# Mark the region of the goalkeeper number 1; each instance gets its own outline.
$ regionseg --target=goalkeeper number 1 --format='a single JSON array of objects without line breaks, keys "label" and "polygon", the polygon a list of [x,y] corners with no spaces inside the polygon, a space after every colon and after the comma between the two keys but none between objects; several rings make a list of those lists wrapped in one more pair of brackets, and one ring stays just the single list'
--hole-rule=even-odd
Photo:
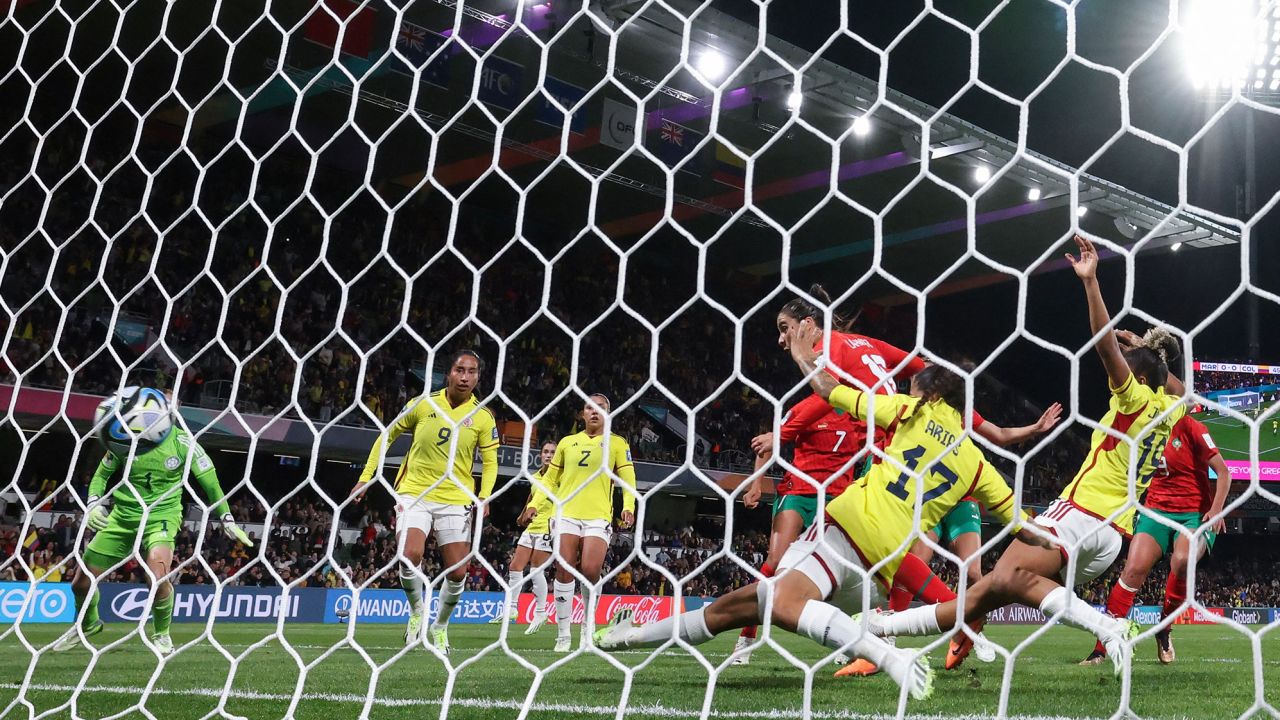
[{"label": "goalkeeper number 1", "polygon": [[78,628],[73,626],[54,646],[55,652],[70,650],[105,628],[98,611],[99,594],[95,589],[86,606],[85,600],[92,588],[92,575],[95,579],[133,554],[135,542],[140,532],[142,556],[156,581],[152,600],[153,646],[162,655],[172,654],[174,648],[169,633],[174,603],[174,587],[168,578],[172,563],[174,543],[183,519],[182,491],[184,478],[189,469],[221,520],[222,529],[230,539],[246,546],[254,545],[249,537],[236,523],[225,500],[212,460],[201,446],[183,428],[175,426],[155,448],[134,454],[127,479],[116,486],[110,508],[103,497],[108,481],[126,465],[124,459],[108,451],[100,462],[90,482],[86,524],[95,534],[82,554],[83,566],[72,585],[78,611],[83,610]]}]

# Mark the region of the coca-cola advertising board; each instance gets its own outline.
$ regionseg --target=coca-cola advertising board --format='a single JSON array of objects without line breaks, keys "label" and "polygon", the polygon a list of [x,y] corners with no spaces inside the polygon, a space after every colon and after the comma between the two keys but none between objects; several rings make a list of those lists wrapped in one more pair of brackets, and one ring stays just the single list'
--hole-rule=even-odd
[{"label": "coca-cola advertising board", "polygon": [[[352,617],[363,623],[404,623],[408,621],[409,606],[403,591],[390,589],[370,589],[360,592],[358,601],[351,591],[344,589],[325,590],[324,622],[331,623],[349,622]],[[668,617],[672,614],[673,598],[629,595],[602,595],[597,606],[596,624],[605,624],[619,608],[630,607],[637,623],[648,623]],[[462,624],[475,624],[486,623],[501,615],[506,595],[499,592],[464,592],[457,605],[450,622]],[[533,616],[535,604],[533,594],[525,593],[520,596],[517,614],[519,624],[528,624]],[[581,624],[585,615],[585,607],[581,597],[575,597],[573,619],[574,624]],[[428,616],[434,616],[438,607],[438,596],[432,595],[427,606]],[[547,601],[552,622],[556,621],[554,607],[548,596]]]},{"label": "coca-cola advertising board", "polygon": [[[595,615],[595,621],[598,626],[608,622],[616,611],[623,608],[630,608],[633,613],[633,621],[638,624],[648,624],[671,616],[674,598],[666,597],[625,595],[602,595],[599,600]],[[533,594],[521,594],[518,607],[518,624],[527,624],[532,620],[535,609],[535,600]],[[577,624],[584,623],[586,608],[582,597],[575,596],[573,606],[572,623]],[[549,622],[558,623],[553,601],[548,596],[549,614]]]}]

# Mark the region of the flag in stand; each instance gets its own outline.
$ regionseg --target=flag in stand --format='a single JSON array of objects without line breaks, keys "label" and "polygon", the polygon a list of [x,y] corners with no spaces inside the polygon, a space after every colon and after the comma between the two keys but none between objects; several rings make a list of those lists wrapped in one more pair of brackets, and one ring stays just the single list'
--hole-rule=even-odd
[{"label": "flag in stand", "polygon": [[717,141],[715,151],[715,167],[713,171],[713,179],[723,184],[738,188],[745,188],[747,163],[725,145]]},{"label": "flag in stand", "polygon": [[317,6],[305,23],[304,39],[332,49],[336,46],[341,24],[346,26],[341,48],[342,53],[365,58],[369,56],[371,50],[377,10],[371,6],[360,9],[360,3],[351,0],[323,0],[323,7]]},{"label": "flag in stand", "polygon": [[[692,153],[702,139],[702,134],[668,120],[662,119],[659,126],[655,154],[671,168]],[[693,163],[686,163],[681,169],[688,172],[697,174]]]},{"label": "flag in stand", "polygon": [[422,69],[421,80],[442,87],[448,87],[450,67],[450,52],[447,50],[438,54],[433,60],[432,56],[446,43],[446,38],[424,27],[402,20],[396,39],[396,48],[412,67]]}]

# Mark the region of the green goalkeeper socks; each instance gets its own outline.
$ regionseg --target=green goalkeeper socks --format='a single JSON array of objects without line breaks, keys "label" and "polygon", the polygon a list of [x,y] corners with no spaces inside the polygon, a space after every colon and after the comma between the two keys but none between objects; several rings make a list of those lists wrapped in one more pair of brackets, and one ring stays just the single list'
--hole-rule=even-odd
[{"label": "green goalkeeper socks", "polygon": [[100,597],[100,593],[96,591],[91,593],[86,606],[84,617],[82,623],[82,628],[92,628],[100,623],[100,619],[98,609],[98,605]]},{"label": "green goalkeeper socks", "polygon": [[175,589],[169,585],[169,591],[166,597],[156,599],[153,608],[153,623],[155,634],[160,635],[167,635],[171,624],[174,605],[174,601]]}]

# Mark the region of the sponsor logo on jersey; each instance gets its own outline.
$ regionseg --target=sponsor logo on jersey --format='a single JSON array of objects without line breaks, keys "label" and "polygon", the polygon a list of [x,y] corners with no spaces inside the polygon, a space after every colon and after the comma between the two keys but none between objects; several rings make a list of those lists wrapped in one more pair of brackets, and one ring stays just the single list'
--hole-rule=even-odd
[{"label": "sponsor logo on jersey", "polygon": [[628,462],[632,462],[632,454],[630,449],[627,449],[625,453],[626,461]]},{"label": "sponsor logo on jersey", "polygon": [[491,430],[491,440],[497,440],[499,436],[498,435],[498,431],[496,425]]},{"label": "sponsor logo on jersey", "polygon": [[209,470],[212,466],[212,460],[207,456],[202,456],[197,459],[196,464],[197,471],[203,472]]},{"label": "sponsor logo on jersey", "polygon": [[170,471],[173,471],[179,468],[181,464],[181,460],[176,456],[171,456],[165,459],[165,468]]},{"label": "sponsor logo on jersey", "polygon": [[121,593],[112,599],[111,608],[116,615],[125,620],[135,621],[141,619],[146,611],[149,591],[145,588],[136,588]]}]

